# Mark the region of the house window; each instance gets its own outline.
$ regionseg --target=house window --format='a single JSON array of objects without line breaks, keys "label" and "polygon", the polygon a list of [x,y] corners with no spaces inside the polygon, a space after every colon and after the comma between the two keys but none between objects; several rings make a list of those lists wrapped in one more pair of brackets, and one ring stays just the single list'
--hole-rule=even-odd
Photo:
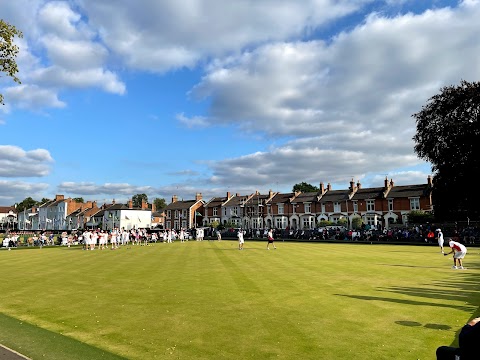
[{"label": "house window", "polygon": [[393,211],[393,199],[388,199],[388,209],[389,211]]},{"label": "house window", "polygon": [[341,212],[341,204],[339,202],[335,202],[334,205],[334,212]]},{"label": "house window", "polygon": [[287,225],[287,218],[284,216],[280,216],[282,217],[276,217],[275,220],[275,224],[276,228],[283,229],[285,229]]},{"label": "house window", "polygon": [[227,208],[223,208],[223,214],[225,218],[227,215]]},{"label": "house window", "polygon": [[325,210],[325,205],[323,202],[321,205],[321,212],[323,213],[327,212],[325,211],[326,209]]},{"label": "house window", "polygon": [[278,214],[284,214],[284,204],[278,204]]},{"label": "house window", "polygon": [[375,216],[367,216],[366,219],[366,224],[371,225],[375,225]]},{"label": "house window", "polygon": [[311,204],[304,204],[305,213],[311,213]]},{"label": "house window", "polygon": [[213,216],[218,216],[218,209],[219,208],[215,207],[213,209]]},{"label": "house window", "polygon": [[187,228],[187,221],[186,220],[182,220],[182,228],[185,228],[183,229]]},{"label": "house window", "polygon": [[357,201],[353,201],[353,212],[356,213],[358,212],[358,203]]},{"label": "house window", "polygon": [[420,202],[419,198],[411,198],[410,201],[410,210],[420,210]]},{"label": "house window", "polygon": [[271,207],[269,204],[267,207],[267,215],[270,215],[271,213]]},{"label": "house window", "polygon": [[232,216],[238,216],[238,207],[234,206],[232,209]]},{"label": "house window", "polygon": [[179,216],[179,212],[180,211],[176,210],[174,212],[174,218],[178,218]]},{"label": "house window", "polygon": [[167,210],[167,218],[171,218],[171,210]]},{"label": "house window", "polygon": [[375,211],[375,201],[373,200],[366,200],[367,211],[370,212]]},{"label": "house window", "polygon": [[167,221],[166,223],[166,227],[167,229],[171,229],[171,221]]},{"label": "house window", "polygon": [[174,227],[175,229],[179,229],[179,222],[180,221],[176,220],[174,222]]},{"label": "house window", "polygon": [[181,214],[182,218],[187,218],[187,210],[185,209],[182,210],[182,216]]},{"label": "house window", "polygon": [[313,227],[313,218],[309,216],[303,218],[303,229],[312,229]]}]

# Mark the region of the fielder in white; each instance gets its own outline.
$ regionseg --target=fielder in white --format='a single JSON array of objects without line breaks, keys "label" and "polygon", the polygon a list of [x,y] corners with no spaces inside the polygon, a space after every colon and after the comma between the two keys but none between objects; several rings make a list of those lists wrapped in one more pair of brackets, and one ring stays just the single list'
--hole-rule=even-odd
[{"label": "fielder in white", "polygon": [[467,248],[462,244],[458,242],[452,241],[454,240],[449,240],[449,246],[452,250],[448,253],[443,254],[446,256],[453,253],[453,259],[454,265],[451,267],[454,269],[465,269],[463,266],[462,260],[465,256],[467,252]]},{"label": "fielder in white", "polygon": [[444,238],[443,233],[440,228],[435,231],[437,232],[437,236],[438,244],[441,250],[441,253],[444,254]]}]

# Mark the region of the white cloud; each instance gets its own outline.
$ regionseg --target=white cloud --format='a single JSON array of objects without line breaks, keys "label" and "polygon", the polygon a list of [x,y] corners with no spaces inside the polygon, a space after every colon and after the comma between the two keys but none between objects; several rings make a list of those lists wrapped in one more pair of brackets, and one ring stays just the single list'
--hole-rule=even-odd
[{"label": "white cloud", "polygon": [[68,39],[74,39],[89,38],[93,35],[84,24],[81,19],[81,15],[72,10],[68,2],[62,1],[49,1],[43,6],[38,13],[38,24],[42,29],[43,32]]},{"label": "white cloud", "polygon": [[43,192],[48,189],[49,185],[45,183],[28,183],[20,181],[2,180],[0,178],[0,203],[4,205],[7,204],[13,204],[21,201],[27,197],[31,197],[40,200],[43,196]]},{"label": "white cloud", "polygon": [[[126,91],[126,87],[115,72],[107,69],[109,56],[109,51],[99,39],[96,30],[90,27],[86,18],[78,12],[78,8],[73,2],[57,1],[34,1],[30,3],[23,1],[8,2],[4,4],[5,0],[0,0],[3,14],[3,4],[8,15],[7,19],[16,25],[18,29],[23,31],[25,38],[17,40],[20,50],[18,58],[19,72],[18,76],[22,81],[22,86],[12,86],[2,91],[11,98],[6,98],[9,104],[9,112],[13,106],[35,110],[52,107],[65,107],[65,103],[59,99],[61,91],[71,88],[84,88],[95,87],[107,92],[123,95]],[[25,11],[29,16],[18,15]]]},{"label": "white cloud", "polygon": [[[294,139],[283,145],[277,145],[267,151],[211,163],[212,183],[217,184],[262,184],[275,182],[290,184],[305,180],[315,182],[321,180],[347,184],[351,177],[362,179],[369,173],[395,173],[395,169],[424,164],[413,153],[415,122],[411,115],[419,110],[443,86],[456,84],[462,79],[476,81],[480,76],[476,53],[480,54],[480,43],[475,40],[480,30],[480,2],[465,2],[460,8],[431,10],[419,15],[407,14],[391,18],[373,14],[362,24],[348,32],[341,33],[329,43],[320,41],[298,42],[281,42],[265,45],[239,55],[212,62],[209,71],[191,93],[193,97],[209,100],[209,116],[203,118],[202,125],[229,124],[248,131],[263,132],[270,139]],[[418,174],[404,173],[402,177],[418,178]],[[419,177],[427,178],[428,170]]]},{"label": "white cloud", "polygon": [[182,113],[176,116],[177,120],[184,125],[189,128],[208,127],[209,123],[205,117],[201,116],[187,117]]},{"label": "white cloud", "polygon": [[17,146],[9,145],[0,145],[0,177],[40,177],[48,175],[50,172],[50,165],[53,161],[53,159],[48,151],[44,149],[38,149],[27,151]]},{"label": "white cloud", "polygon": [[98,67],[104,63],[108,54],[107,50],[100,44],[91,42],[90,40],[71,40],[49,35],[42,38],[44,45],[48,52],[50,60],[57,66],[69,70],[80,70]]},{"label": "white cloud", "polygon": [[306,0],[301,2],[288,0],[266,0],[262,1],[250,0],[232,3],[219,0],[192,0],[188,1],[166,0],[160,2],[155,0],[132,1],[122,0],[114,2],[107,0],[82,0],[81,5],[91,24],[98,29],[105,44],[122,58],[129,67],[160,72],[182,67],[193,67],[200,61],[213,55],[220,55],[238,51],[248,46],[272,40],[281,40],[301,36],[317,27],[354,12],[370,0],[359,1],[355,0],[334,1],[330,0]]},{"label": "white cloud", "polygon": [[58,108],[62,108],[66,106],[66,104],[58,99],[58,94],[53,90],[46,88],[42,88],[36,85],[21,85],[10,87],[5,90],[5,98],[7,102],[20,108],[35,110],[41,108],[47,107]]},{"label": "white cloud", "polygon": [[118,79],[117,75],[109,71],[106,71],[101,68],[92,68],[72,71],[59,67],[54,66],[47,68],[43,68],[31,74],[31,78],[37,83],[48,87],[59,88],[82,88],[95,87],[103,89],[104,91],[121,95],[126,92],[126,85]]}]

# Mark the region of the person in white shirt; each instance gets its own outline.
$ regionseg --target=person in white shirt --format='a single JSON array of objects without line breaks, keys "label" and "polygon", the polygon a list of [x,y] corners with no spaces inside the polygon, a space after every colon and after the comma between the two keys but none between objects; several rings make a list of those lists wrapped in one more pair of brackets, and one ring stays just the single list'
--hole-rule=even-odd
[{"label": "person in white shirt", "polygon": [[437,232],[437,236],[438,244],[441,250],[441,253],[444,254],[444,236],[442,231],[440,230],[442,229],[437,229],[436,232]]},{"label": "person in white shirt", "polygon": [[243,250],[244,244],[244,233],[242,229],[239,229],[237,235],[237,236],[239,243],[239,250]]},{"label": "person in white shirt", "polygon": [[464,269],[462,260],[465,256],[467,252],[467,248],[462,244],[458,242],[456,242],[450,239],[449,242],[449,246],[452,250],[448,253],[445,253],[444,256],[446,256],[453,253],[453,263],[454,263],[452,267],[454,269]]},{"label": "person in white shirt", "polygon": [[267,233],[267,240],[268,238],[267,246],[267,250],[271,250],[270,249],[269,247],[271,243],[272,244],[275,250],[276,248],[274,241],[273,230],[271,229],[269,229]]}]

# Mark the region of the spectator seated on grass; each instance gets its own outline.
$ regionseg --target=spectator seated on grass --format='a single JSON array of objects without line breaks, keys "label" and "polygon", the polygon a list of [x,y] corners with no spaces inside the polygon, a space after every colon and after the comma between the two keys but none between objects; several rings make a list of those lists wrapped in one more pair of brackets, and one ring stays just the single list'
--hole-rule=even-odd
[{"label": "spectator seated on grass", "polygon": [[480,358],[480,317],[477,317],[466,324],[461,330],[459,337],[459,347],[443,346],[439,347],[436,352],[437,360],[475,360]]}]

